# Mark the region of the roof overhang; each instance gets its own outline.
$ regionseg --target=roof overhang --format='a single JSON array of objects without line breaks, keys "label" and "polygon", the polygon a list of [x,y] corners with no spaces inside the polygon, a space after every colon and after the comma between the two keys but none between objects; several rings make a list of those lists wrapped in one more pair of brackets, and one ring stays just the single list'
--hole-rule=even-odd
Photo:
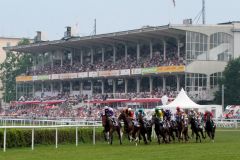
[{"label": "roof overhang", "polygon": [[140,42],[146,42],[152,40],[152,41],[157,40],[179,39],[185,36],[185,31],[169,27],[169,25],[164,25],[166,26],[151,27],[147,27],[139,29],[132,30],[105,34],[101,34],[92,36],[78,37],[74,37],[67,39],[58,40],[42,42],[38,43],[33,43],[28,45],[18,46],[9,47],[5,48],[6,50],[19,52],[30,53],[40,53],[52,51],[56,50],[67,49],[67,48],[72,49],[80,49],[84,47],[90,48],[91,47],[98,47],[106,45],[123,44],[132,44]]}]

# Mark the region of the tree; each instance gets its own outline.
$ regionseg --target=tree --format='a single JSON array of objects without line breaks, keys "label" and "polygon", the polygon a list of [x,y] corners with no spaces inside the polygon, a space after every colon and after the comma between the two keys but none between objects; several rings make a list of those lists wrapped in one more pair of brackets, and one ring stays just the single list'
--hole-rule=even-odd
[{"label": "tree", "polygon": [[222,79],[220,80],[219,91],[218,90],[215,94],[215,101],[219,104],[221,103],[222,97],[222,85],[224,85],[224,103],[228,105],[239,105],[240,103],[240,57],[238,58],[230,61],[224,70]]},{"label": "tree", "polygon": [[[5,102],[9,102],[15,100],[16,98],[16,77],[24,73],[28,70],[28,68],[32,66],[32,62],[31,54],[25,53],[14,53],[10,51],[7,51],[6,53],[6,57],[5,61],[1,64],[0,65],[1,74],[0,72],[0,78],[2,82],[3,86],[3,87],[0,89],[4,91],[3,96],[3,98]],[[20,45],[26,45],[30,43],[28,39],[23,39],[17,44]]]}]

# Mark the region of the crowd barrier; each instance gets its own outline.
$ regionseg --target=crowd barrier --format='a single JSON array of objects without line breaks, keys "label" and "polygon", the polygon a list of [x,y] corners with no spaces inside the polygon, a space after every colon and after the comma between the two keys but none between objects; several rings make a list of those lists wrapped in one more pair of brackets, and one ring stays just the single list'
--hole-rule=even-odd
[{"label": "crowd barrier", "polygon": [[76,146],[78,146],[78,128],[83,127],[91,127],[93,130],[93,143],[95,146],[95,128],[103,125],[99,124],[91,123],[93,124],[81,125],[61,125],[43,126],[0,126],[0,129],[4,129],[3,140],[3,151],[6,152],[6,149],[7,129],[30,129],[32,130],[31,143],[31,149],[34,150],[34,137],[35,129],[43,128],[54,129],[55,129],[55,147],[58,148],[58,129],[61,128],[75,128],[76,130]]}]

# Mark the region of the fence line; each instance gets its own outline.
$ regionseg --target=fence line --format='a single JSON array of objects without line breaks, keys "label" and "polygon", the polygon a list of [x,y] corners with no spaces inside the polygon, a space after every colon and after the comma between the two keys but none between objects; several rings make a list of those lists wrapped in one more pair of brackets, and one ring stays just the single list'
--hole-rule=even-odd
[{"label": "fence line", "polygon": [[78,127],[92,127],[93,129],[93,142],[94,146],[96,144],[95,139],[95,132],[96,132],[95,128],[98,127],[103,126],[99,124],[95,124],[89,125],[89,124],[87,125],[61,125],[45,126],[0,126],[0,129],[4,129],[3,147],[3,151],[6,152],[6,139],[7,129],[30,129],[32,130],[32,134],[31,149],[34,150],[34,137],[35,129],[42,128],[51,128],[55,129],[55,147],[58,148],[58,128],[67,128],[65,127],[71,128],[75,127],[76,129],[76,146],[78,146]]}]

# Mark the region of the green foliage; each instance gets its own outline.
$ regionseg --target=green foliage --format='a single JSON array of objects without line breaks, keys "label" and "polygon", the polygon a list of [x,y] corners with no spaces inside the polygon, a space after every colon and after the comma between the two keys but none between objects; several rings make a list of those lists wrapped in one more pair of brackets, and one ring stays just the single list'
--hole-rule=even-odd
[{"label": "green foliage", "polygon": [[[4,91],[3,98],[6,102],[9,102],[16,99],[16,77],[26,72],[32,65],[32,59],[31,54],[23,53],[15,53],[8,51],[7,52],[5,61],[1,64],[0,65],[1,74],[0,75],[0,79],[2,82],[3,86],[4,87],[0,89]],[[26,45],[30,43],[28,39],[23,39],[17,44],[20,45]]]},{"label": "green foliage", "polygon": [[[31,129],[8,129],[7,132],[7,140],[6,144],[8,148],[21,147],[30,147],[31,145],[32,131]],[[54,129],[37,129],[34,134],[35,138],[34,144],[38,144],[49,145],[54,145],[55,143],[55,138],[56,130]],[[76,132],[75,128],[66,128],[62,129],[58,129],[58,144],[75,143],[76,141]],[[86,128],[82,129],[78,129],[78,137],[79,143],[92,143],[93,131],[93,130],[89,128]],[[97,130],[96,131],[96,141],[103,141],[103,134],[101,129]],[[0,130],[0,147],[3,147],[3,130]]]},{"label": "green foliage", "polygon": [[221,80],[219,87],[219,92],[218,90],[215,94],[215,99],[218,104],[220,104],[222,99],[222,84],[224,84],[224,100],[226,105],[239,105],[240,103],[240,57],[236,59],[229,62],[225,69],[223,73],[223,77]]}]

